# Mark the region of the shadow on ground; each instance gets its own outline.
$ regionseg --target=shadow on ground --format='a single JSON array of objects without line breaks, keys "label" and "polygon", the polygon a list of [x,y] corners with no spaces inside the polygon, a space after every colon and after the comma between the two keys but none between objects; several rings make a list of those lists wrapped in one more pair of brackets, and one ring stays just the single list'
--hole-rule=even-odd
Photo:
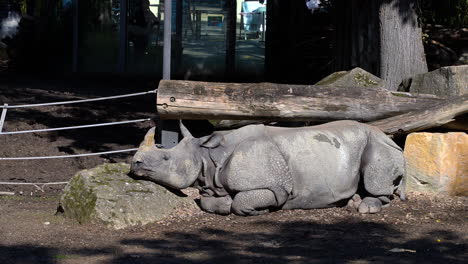
[{"label": "shadow on ground", "polygon": [[462,263],[466,258],[466,244],[460,236],[450,231],[435,230],[425,233],[402,232],[386,224],[366,222],[353,223],[346,221],[330,224],[320,224],[315,222],[299,221],[284,223],[269,221],[256,221],[244,230],[232,230],[213,228],[199,228],[189,232],[168,232],[156,235],[154,239],[122,239],[114,248],[88,249],[74,249],[38,247],[29,245],[8,247],[0,246],[0,263],[67,263],[68,259],[76,261],[82,259],[82,263],[94,263],[93,258],[105,255],[107,260],[99,263],[368,263]]}]

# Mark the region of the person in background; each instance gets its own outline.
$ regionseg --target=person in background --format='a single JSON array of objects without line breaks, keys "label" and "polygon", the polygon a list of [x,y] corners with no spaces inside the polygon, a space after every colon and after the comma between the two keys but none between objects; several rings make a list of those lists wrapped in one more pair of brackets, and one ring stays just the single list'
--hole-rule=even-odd
[{"label": "person in background", "polygon": [[317,10],[320,9],[320,5],[321,1],[319,0],[306,0],[306,5],[309,10],[311,10],[311,13],[313,13]]},{"label": "person in background", "polygon": [[137,53],[145,54],[150,42],[155,28],[158,28],[160,23],[159,19],[151,12],[149,0],[137,0],[134,8],[130,15],[130,23],[128,28],[129,40],[133,42]]}]

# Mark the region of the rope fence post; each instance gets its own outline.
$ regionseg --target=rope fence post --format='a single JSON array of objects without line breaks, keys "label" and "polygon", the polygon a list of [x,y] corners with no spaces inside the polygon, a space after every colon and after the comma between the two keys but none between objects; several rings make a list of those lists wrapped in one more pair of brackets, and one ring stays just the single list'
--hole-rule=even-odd
[{"label": "rope fence post", "polygon": [[7,112],[8,108],[8,104],[5,103],[3,106],[2,113],[0,119],[0,133],[2,133],[3,127]]}]

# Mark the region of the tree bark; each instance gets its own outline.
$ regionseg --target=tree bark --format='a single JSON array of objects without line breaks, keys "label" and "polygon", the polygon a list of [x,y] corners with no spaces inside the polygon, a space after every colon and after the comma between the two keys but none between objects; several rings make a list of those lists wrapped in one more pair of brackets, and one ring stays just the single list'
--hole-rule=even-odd
[{"label": "tree bark", "polygon": [[299,44],[306,34],[305,15],[308,11],[306,7],[305,1],[275,0],[271,1],[267,1],[266,28],[265,57],[265,67],[266,77],[268,81],[280,83],[297,83],[303,81],[305,68],[303,61],[303,54],[298,47]]},{"label": "tree bark", "polygon": [[441,126],[454,120],[454,117],[468,113],[468,94],[460,97],[444,100],[432,106],[421,110],[417,110],[404,114],[377,121],[371,122],[368,124],[378,127],[387,134],[404,134],[429,128]]},{"label": "tree bark", "polygon": [[384,0],[380,6],[379,15],[381,56],[380,73],[380,77],[386,81],[385,89],[393,90],[397,90],[402,80],[418,74],[424,73],[428,71],[422,41],[422,31],[419,25],[416,9],[417,0]]},{"label": "tree bark", "polygon": [[428,107],[440,101],[438,97],[430,95],[419,95],[389,91],[384,89],[370,89],[354,87],[345,88],[341,87],[298,85],[263,83],[258,84],[216,83],[185,81],[160,81],[157,96],[157,111],[161,118],[166,119],[228,119],[239,120],[255,119],[293,121],[327,121],[348,119],[369,122]]},{"label": "tree bark", "polygon": [[335,71],[348,70],[355,67],[360,67],[386,81],[386,89],[396,91],[402,80],[421,73],[428,72],[422,42],[422,32],[418,22],[416,10],[416,0],[336,0],[336,8]]}]

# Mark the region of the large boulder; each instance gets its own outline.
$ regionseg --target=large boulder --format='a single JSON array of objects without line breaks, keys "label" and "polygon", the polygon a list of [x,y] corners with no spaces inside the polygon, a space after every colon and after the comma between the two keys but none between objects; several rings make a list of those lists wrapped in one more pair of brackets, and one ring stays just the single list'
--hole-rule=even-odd
[{"label": "large boulder", "polygon": [[60,206],[65,216],[75,219],[80,223],[84,223],[90,221],[102,222],[109,227],[116,229],[121,229],[129,226],[142,225],[162,220],[173,213],[176,209],[184,208],[188,210],[199,210],[192,197],[179,197],[166,189],[154,183],[146,181],[134,180],[127,175],[130,169],[130,165],[123,163],[115,164],[104,164],[92,169],[79,171],[71,180],[69,184],[65,187],[64,192],[60,199]]},{"label": "large boulder", "polygon": [[439,193],[451,195],[468,196],[468,135],[465,133],[413,133],[407,136],[404,151],[406,163],[407,186],[409,190],[426,193],[439,194]]},{"label": "large boulder", "polygon": [[444,97],[463,95],[468,93],[468,65],[463,65],[459,66],[453,66],[445,67],[426,73],[417,75],[406,81],[406,88],[404,84],[401,90],[406,90],[412,93],[432,94]]},{"label": "large boulder", "polygon": [[360,68],[355,68],[349,71],[341,71],[333,73],[316,83],[315,85],[331,86],[338,87],[351,87],[374,88],[383,88],[385,84],[384,80],[383,80],[376,76]]}]

